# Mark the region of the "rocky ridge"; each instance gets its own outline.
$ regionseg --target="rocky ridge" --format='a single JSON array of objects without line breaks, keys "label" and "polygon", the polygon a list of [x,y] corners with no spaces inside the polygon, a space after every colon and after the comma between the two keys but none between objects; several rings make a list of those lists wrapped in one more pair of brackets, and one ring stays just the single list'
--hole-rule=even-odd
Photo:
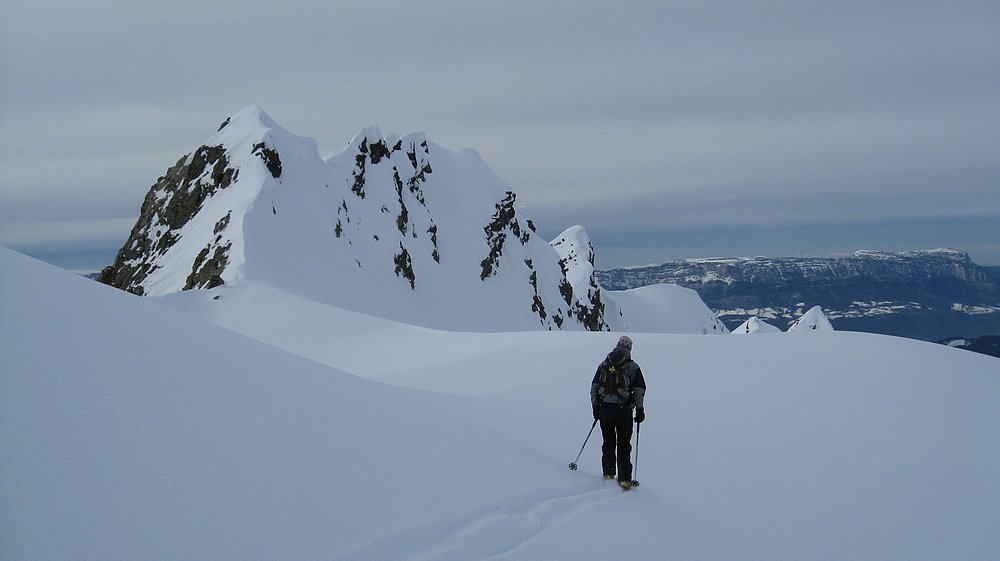
[{"label": "rocky ridge", "polygon": [[322,160],[314,140],[289,134],[258,107],[250,107],[226,120],[215,135],[167,170],[148,191],[132,234],[98,280],[144,297],[259,282],[329,304],[417,324],[450,329],[496,330],[541,328],[607,330],[598,293],[575,293],[559,255],[515,205],[516,195],[472,150],[452,151],[431,143],[423,133],[385,136],[377,128],[362,129],[344,150]]}]

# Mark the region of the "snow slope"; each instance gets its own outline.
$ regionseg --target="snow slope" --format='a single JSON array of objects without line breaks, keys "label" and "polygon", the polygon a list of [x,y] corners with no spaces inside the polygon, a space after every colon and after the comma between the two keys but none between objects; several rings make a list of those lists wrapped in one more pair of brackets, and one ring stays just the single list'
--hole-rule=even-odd
[{"label": "snow slope", "polygon": [[[445,333],[330,308],[275,317],[274,333],[298,322],[298,333],[321,332],[292,353],[235,333],[148,299],[137,298],[0,248],[0,353],[4,364],[0,388],[0,558],[9,559],[698,559],[984,559],[1000,554],[1000,424],[998,359],[937,345],[859,333],[817,332],[811,337],[719,337],[636,333],[634,354],[649,383],[635,493],[623,493],[599,479],[599,448],[592,438],[574,473],[565,467],[575,456],[591,422],[587,393],[594,368],[618,336],[581,332]],[[199,292],[203,298],[167,302],[201,317],[232,321],[242,308],[275,303],[231,288]]]},{"label": "snow slope", "polygon": [[[725,326],[705,304],[696,291],[673,284],[657,284],[624,291],[601,291],[612,309],[620,310],[619,320],[627,331],[642,332],[721,334],[728,334],[729,330]],[[609,321],[613,314],[608,314]]]}]

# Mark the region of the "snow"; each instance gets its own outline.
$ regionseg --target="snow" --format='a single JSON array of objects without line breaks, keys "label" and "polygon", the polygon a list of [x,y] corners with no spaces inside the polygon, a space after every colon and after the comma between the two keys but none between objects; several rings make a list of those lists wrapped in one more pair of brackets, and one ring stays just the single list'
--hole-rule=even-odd
[{"label": "snow", "polygon": [[[219,276],[226,286],[292,295],[335,308],[436,329],[471,332],[602,329],[686,333],[719,333],[725,329],[695,295],[673,287],[641,293],[604,295],[594,276],[594,248],[582,226],[571,227],[550,244],[537,235],[508,185],[472,150],[451,150],[432,143],[423,132],[384,136],[376,126],[360,130],[341,152],[321,159],[314,140],[294,135],[278,126],[259,106],[242,109],[203,145],[222,148],[232,183],[211,191],[174,230],[155,212],[145,245],[167,248],[163,255],[148,252],[129,265],[150,273],[126,288],[163,299],[183,290],[208,255],[226,254]],[[278,175],[265,164],[260,145],[282,163]],[[164,202],[171,195],[162,187],[153,198]],[[202,172],[206,178],[219,170],[213,167]]]},{"label": "snow", "polygon": [[[321,159],[314,141],[283,130],[258,107],[250,107],[233,116],[228,124],[204,142],[208,146],[222,146],[237,179],[208,197],[193,218],[172,233],[180,240],[153,264],[159,267],[140,283],[146,296],[163,296],[182,290],[203,248],[232,244],[222,279],[228,287],[259,283],[319,302],[380,317],[441,329],[498,331],[536,329],[584,329],[580,322],[570,319],[569,306],[558,289],[562,274],[555,250],[528,228],[528,220],[514,209],[512,218],[498,231],[488,229],[510,189],[473,150],[451,150],[429,142],[423,132],[384,136],[376,126],[362,129],[341,152]],[[275,178],[254,147],[261,143],[281,156],[281,174]],[[503,239],[490,274],[485,276],[483,262],[491,253],[488,235]],[[224,216],[229,222],[221,233],[215,232]],[[531,310],[535,302],[542,302],[544,313]],[[411,275],[399,265],[402,261],[413,270]]]},{"label": "snow", "polygon": [[789,327],[787,331],[802,333],[814,331],[834,331],[833,326],[824,314],[820,306],[814,306],[804,313],[794,322]]},{"label": "snow", "polygon": [[623,330],[642,332],[720,334],[726,334],[730,332],[701,299],[695,290],[672,284],[661,283],[623,291],[614,291],[604,290],[603,294],[608,303],[609,308],[621,310]]},{"label": "snow", "polygon": [[600,287],[594,274],[595,253],[590,238],[583,226],[576,225],[567,229],[550,242],[565,267],[566,277],[577,297],[585,295],[584,300],[590,301],[598,292],[605,306],[604,315],[605,321],[611,330],[645,332],[703,334],[724,334],[730,332],[693,290],[671,284],[661,283],[624,291],[612,291]]},{"label": "snow", "polygon": [[590,441],[575,472],[568,470],[591,424],[588,390],[594,368],[618,338],[616,333],[559,332],[451,333],[381,319],[252,284],[141,299],[0,248],[0,357],[0,559],[520,559],[989,559],[1000,555],[1000,427],[998,359],[930,343],[859,333],[818,331],[809,337],[710,337],[633,332],[634,352],[648,384],[635,492],[624,493],[600,479],[598,435]]},{"label": "snow", "polygon": [[[227,124],[204,142],[203,146],[224,146],[228,157],[238,154],[244,156],[229,163],[238,169],[237,182],[240,188],[231,187],[219,191],[206,199],[198,213],[199,219],[189,221],[177,234],[180,239],[157,264],[159,268],[150,274],[144,285],[146,294],[163,294],[183,288],[195,257],[216,235],[215,226],[223,216],[231,215],[231,220],[220,245],[233,244],[228,253],[231,265],[221,276],[227,283],[236,282],[240,276],[240,270],[245,261],[245,239],[242,235],[245,217],[258,201],[279,184],[279,180],[272,177],[259,156],[253,154],[253,146],[260,143],[294,156],[301,164],[296,168],[313,169],[322,164],[315,140],[296,136],[281,128],[258,106],[251,106],[232,116]],[[210,174],[212,169],[206,169],[204,174]]]},{"label": "snow", "polygon": [[566,276],[568,281],[574,289],[574,293],[586,293],[593,278],[595,268],[594,263],[594,251],[591,240],[585,229],[578,224],[567,229],[554,239],[550,243],[566,266],[567,271]]},{"label": "snow", "polygon": [[755,316],[749,318],[731,333],[736,334],[753,334],[776,333],[782,331],[777,327],[769,324]]}]

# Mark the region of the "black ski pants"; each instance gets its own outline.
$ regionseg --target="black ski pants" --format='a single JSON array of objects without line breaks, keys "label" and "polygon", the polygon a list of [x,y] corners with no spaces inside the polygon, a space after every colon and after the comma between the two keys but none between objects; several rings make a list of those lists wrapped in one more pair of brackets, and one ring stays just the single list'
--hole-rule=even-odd
[{"label": "black ski pants", "polygon": [[603,474],[608,475],[617,474],[618,481],[631,481],[633,467],[631,461],[631,439],[633,431],[632,407],[603,403],[599,414],[600,424],[603,437],[602,456]]}]

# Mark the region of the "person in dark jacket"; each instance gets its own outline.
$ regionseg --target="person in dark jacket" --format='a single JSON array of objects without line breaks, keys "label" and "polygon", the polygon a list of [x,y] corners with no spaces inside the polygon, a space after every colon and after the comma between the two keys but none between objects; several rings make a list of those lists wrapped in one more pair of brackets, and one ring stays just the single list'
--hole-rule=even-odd
[{"label": "person in dark jacket", "polygon": [[635,409],[635,423],[641,423],[644,419],[644,397],[646,386],[641,369],[631,358],[632,339],[622,335],[615,347],[598,367],[593,380],[590,393],[594,419],[599,420],[603,437],[602,464],[605,479],[613,479],[617,476],[619,485],[626,491],[630,488],[633,467],[631,461],[631,440],[633,429],[633,409]]}]

